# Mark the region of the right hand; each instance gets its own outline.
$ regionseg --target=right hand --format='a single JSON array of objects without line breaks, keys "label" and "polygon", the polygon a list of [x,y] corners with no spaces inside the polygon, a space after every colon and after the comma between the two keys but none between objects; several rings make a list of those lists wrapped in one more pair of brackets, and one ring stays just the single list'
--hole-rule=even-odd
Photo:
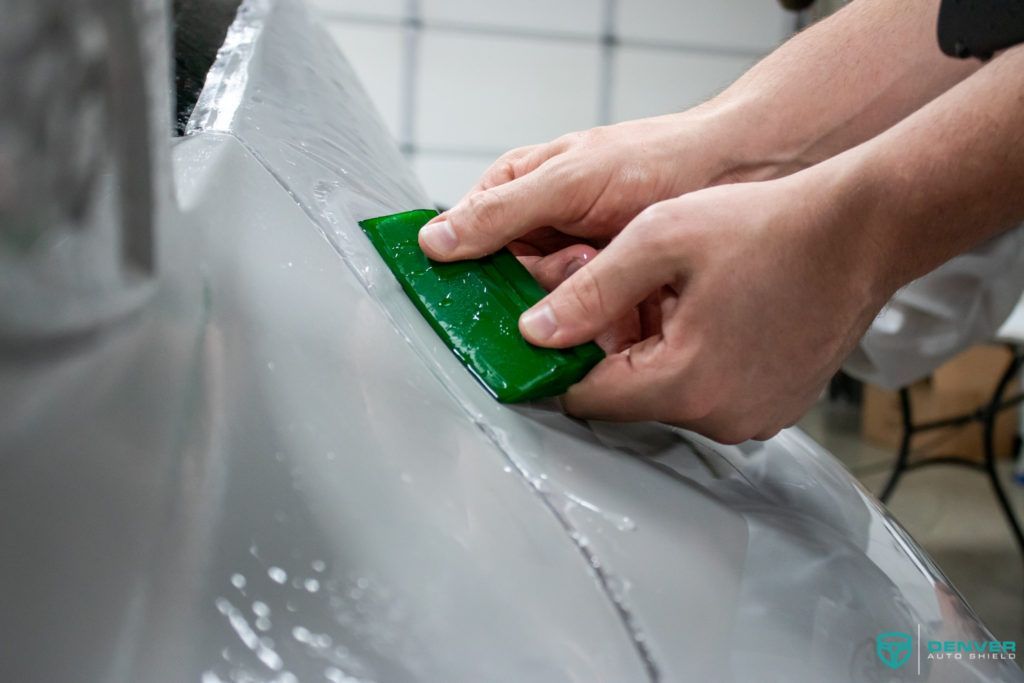
[{"label": "right hand", "polygon": [[[865,233],[865,206],[875,206],[878,195],[855,187],[841,171],[824,173],[803,172],[781,180],[732,184],[701,190],[655,204],[641,213],[587,266],[579,270],[520,318],[519,327],[528,343],[551,348],[566,348],[595,338],[609,354],[563,396],[565,411],[578,417],[608,420],[657,420],[685,427],[724,443],[767,438],[796,421],[813,403],[895,288],[892,272],[901,255]],[[619,343],[611,346],[600,335],[619,329]]]}]

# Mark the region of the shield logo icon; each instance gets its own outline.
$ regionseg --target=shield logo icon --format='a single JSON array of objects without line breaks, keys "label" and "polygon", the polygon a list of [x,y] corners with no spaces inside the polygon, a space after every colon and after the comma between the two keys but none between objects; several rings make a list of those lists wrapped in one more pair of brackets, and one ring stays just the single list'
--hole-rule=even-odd
[{"label": "shield logo icon", "polygon": [[907,662],[910,657],[912,648],[912,635],[902,632],[893,631],[880,633],[876,638],[876,652],[879,658],[884,664],[892,669],[897,669]]}]

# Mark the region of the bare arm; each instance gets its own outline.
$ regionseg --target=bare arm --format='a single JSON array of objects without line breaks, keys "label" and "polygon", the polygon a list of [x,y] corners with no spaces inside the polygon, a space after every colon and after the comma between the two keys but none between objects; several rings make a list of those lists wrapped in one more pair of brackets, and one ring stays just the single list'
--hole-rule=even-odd
[{"label": "bare arm", "polygon": [[[776,179],[846,150],[879,133],[976,70],[977,63],[951,59],[940,54],[935,36],[939,0],[859,0],[787,42],[714,99],[687,111],[569,134],[548,143],[515,149],[499,158],[460,202],[421,233],[421,245],[432,258],[450,260],[481,256],[546,225],[570,236],[599,242],[610,238],[650,204],[725,181]],[[567,252],[547,262],[555,270],[589,255]]]},{"label": "bare arm", "polygon": [[879,262],[887,270],[878,276],[894,288],[926,273],[957,254],[1024,220],[1024,45],[1006,51],[970,77],[884,133],[814,169],[824,179],[832,175],[863,225],[850,228],[859,229],[880,248]]},{"label": "bare arm", "polygon": [[810,166],[877,135],[978,69],[980,63],[949,58],[941,53],[935,37],[939,0],[859,0],[799,34],[748,71],[727,90],[704,106],[717,118],[716,129],[721,131],[733,177],[748,179],[774,177]]}]

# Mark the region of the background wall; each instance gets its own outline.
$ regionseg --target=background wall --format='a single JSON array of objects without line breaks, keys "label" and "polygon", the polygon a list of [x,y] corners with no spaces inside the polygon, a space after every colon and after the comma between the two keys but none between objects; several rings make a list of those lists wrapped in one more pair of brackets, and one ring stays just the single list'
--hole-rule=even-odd
[{"label": "background wall", "polygon": [[458,199],[495,157],[512,147],[549,140],[565,132],[616,121],[684,109],[719,91],[792,32],[796,16],[782,10],[776,0],[308,0],[354,67],[434,201],[447,206]]}]

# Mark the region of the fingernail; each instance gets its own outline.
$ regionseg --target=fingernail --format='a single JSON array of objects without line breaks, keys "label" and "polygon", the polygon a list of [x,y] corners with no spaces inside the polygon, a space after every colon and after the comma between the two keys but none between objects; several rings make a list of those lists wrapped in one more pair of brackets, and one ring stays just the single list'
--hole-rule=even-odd
[{"label": "fingernail", "polygon": [[557,329],[557,321],[551,308],[548,304],[544,304],[528,311],[521,316],[520,321],[521,328],[525,335],[537,341],[543,341],[548,339],[554,335]]},{"label": "fingernail", "polygon": [[451,252],[456,248],[458,241],[456,234],[448,221],[441,221],[424,226],[420,231],[420,236],[423,242],[431,248],[435,253],[442,254],[447,254]]},{"label": "fingernail", "polygon": [[575,273],[582,268],[586,264],[585,260],[579,258],[575,258],[570,261],[566,267],[565,272],[565,278],[571,277]]}]

